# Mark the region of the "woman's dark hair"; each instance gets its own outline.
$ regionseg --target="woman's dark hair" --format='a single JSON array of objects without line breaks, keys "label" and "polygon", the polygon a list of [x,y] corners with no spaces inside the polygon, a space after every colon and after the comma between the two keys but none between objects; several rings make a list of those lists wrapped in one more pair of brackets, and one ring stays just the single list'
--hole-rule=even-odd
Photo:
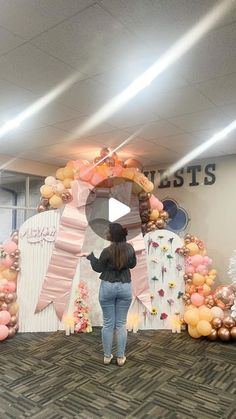
[{"label": "woman's dark hair", "polygon": [[128,263],[128,248],[126,242],[126,237],[128,233],[126,228],[123,228],[120,224],[116,223],[111,223],[109,226],[109,235],[108,239],[112,242],[109,248],[109,249],[111,256],[111,260],[112,266],[116,269],[121,270],[126,267],[127,267]]}]

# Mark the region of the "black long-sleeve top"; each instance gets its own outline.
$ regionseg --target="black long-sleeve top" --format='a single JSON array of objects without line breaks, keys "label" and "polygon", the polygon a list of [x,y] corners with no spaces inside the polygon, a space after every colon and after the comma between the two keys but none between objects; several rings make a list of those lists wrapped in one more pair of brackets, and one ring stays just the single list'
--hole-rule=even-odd
[{"label": "black long-sleeve top", "polygon": [[134,249],[131,244],[127,243],[127,249],[128,259],[127,266],[120,270],[116,269],[112,266],[111,255],[108,247],[103,250],[99,258],[95,258],[97,257],[92,253],[86,257],[90,261],[92,269],[97,272],[101,273],[99,278],[106,281],[112,282],[118,282],[127,283],[131,282],[131,277],[130,270],[136,266],[136,255]]}]

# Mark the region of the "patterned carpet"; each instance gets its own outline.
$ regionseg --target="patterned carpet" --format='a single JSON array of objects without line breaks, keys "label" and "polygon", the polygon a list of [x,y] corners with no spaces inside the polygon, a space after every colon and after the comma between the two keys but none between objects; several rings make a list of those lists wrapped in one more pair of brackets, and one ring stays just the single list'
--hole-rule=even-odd
[{"label": "patterned carpet", "polygon": [[142,331],[137,334],[129,334],[128,348],[127,352],[128,358],[127,364],[121,368],[114,363],[109,366],[102,365],[102,351],[99,328],[92,333],[67,337],[61,332],[49,334],[18,334],[15,338],[0,343],[0,418],[28,418],[41,419],[82,418],[91,419],[98,418],[113,419],[126,418],[130,419],[163,418],[190,418],[213,419],[217,418],[236,419],[236,345],[192,339],[186,334],[174,335],[167,331]]}]

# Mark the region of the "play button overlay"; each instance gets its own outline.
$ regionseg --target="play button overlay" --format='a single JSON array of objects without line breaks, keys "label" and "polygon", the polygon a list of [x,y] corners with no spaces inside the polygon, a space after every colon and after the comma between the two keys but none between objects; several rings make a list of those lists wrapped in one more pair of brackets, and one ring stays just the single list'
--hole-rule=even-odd
[{"label": "play button overlay", "polygon": [[126,205],[114,198],[109,198],[108,205],[108,216],[109,222],[118,222],[119,219],[126,215],[131,211],[130,207]]},{"label": "play button overlay", "polygon": [[114,178],[109,178],[108,180],[97,185],[92,189],[88,197],[86,208],[85,206],[87,220],[89,225],[94,232],[103,239],[107,240],[109,228],[109,224],[114,222],[120,224],[128,230],[128,235],[127,240],[131,240],[141,233],[141,222],[139,212],[139,204],[138,195],[133,193],[135,182],[116,177]]}]

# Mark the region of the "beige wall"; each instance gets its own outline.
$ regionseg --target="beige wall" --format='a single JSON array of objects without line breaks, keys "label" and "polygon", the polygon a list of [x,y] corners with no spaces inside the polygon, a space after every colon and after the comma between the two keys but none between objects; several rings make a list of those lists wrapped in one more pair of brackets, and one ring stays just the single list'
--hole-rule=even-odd
[{"label": "beige wall", "polygon": [[0,154],[0,170],[7,170],[16,172],[29,174],[41,176],[55,175],[58,166],[50,165],[35,161],[21,159],[19,158],[15,159],[14,157]]},{"label": "beige wall", "polygon": [[[203,169],[208,163],[216,163],[216,168],[215,172],[216,180],[213,185],[204,185],[204,173],[197,175],[197,179],[201,182],[198,186],[187,186],[191,180],[191,175],[186,173],[186,168],[183,176],[185,181],[182,187],[175,188],[173,187],[162,189],[155,187],[155,193],[158,198],[162,199],[168,197],[174,198],[179,204],[185,208],[190,216],[191,220],[185,233],[189,232],[196,235],[200,238],[205,241],[208,254],[213,260],[213,264],[218,272],[218,282],[223,283],[231,283],[227,275],[229,260],[236,246],[236,155],[223,157],[200,160],[191,164],[201,164]],[[157,170],[162,168],[150,167],[145,170]],[[155,176],[155,183],[158,183],[158,177]]]}]

